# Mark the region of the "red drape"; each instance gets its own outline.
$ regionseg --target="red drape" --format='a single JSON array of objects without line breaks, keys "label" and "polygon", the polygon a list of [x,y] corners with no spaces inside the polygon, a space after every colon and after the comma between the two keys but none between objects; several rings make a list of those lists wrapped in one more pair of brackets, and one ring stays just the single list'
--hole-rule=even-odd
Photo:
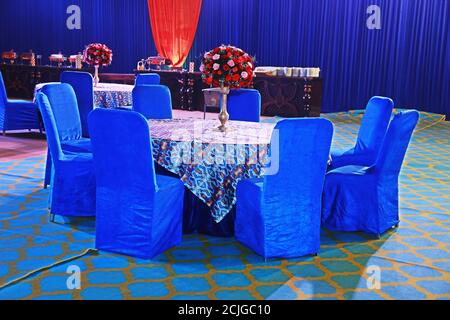
[{"label": "red drape", "polygon": [[159,55],[169,59],[173,62],[173,67],[181,67],[184,63],[192,46],[196,31],[202,4],[202,0],[148,0],[148,4],[151,23],[153,36]]}]

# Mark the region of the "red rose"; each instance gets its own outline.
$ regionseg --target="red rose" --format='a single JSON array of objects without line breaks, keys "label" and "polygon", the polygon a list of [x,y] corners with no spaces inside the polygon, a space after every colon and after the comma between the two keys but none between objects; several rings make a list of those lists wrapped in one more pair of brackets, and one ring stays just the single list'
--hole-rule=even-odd
[{"label": "red rose", "polygon": [[231,81],[232,79],[232,77],[229,73],[227,76],[226,74],[225,80],[227,81]]},{"label": "red rose", "polygon": [[238,68],[236,67],[235,67],[231,70],[235,73],[238,72]]},{"label": "red rose", "polygon": [[229,65],[228,64],[224,64],[226,65],[223,65],[223,70],[225,71],[229,71],[230,69]]},{"label": "red rose", "polygon": [[236,74],[232,76],[232,80],[236,82],[237,81],[240,79],[240,75],[238,74]]}]

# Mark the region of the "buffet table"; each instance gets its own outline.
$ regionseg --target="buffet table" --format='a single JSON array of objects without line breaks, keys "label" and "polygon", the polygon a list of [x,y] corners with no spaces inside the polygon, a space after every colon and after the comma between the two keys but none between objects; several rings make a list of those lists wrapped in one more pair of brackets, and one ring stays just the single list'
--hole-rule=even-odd
[{"label": "buffet table", "polygon": [[[319,117],[321,112],[323,85],[323,78],[317,78],[294,77],[280,76],[270,76],[261,74],[257,74],[254,79],[254,83],[253,87],[259,91],[261,95],[262,103],[262,116],[303,117]],[[192,73],[175,71],[139,71],[135,70],[135,74],[144,73],[156,73],[160,75],[161,79],[161,83],[167,86],[171,89],[172,97],[172,105],[177,109],[203,111],[203,107],[205,103],[202,90],[207,87],[202,80],[200,71]],[[123,76],[117,76],[110,79],[118,83]]]},{"label": "buffet table", "polygon": [[[254,79],[254,88],[261,92],[262,102],[262,116],[299,117],[316,117],[320,116],[322,102],[323,78],[311,78],[258,75]],[[205,103],[202,90],[207,87],[202,82],[200,71],[192,73],[176,71],[135,71],[135,74],[100,74],[101,81],[105,83],[116,83],[134,85],[136,73],[158,73],[161,78],[161,84],[168,86],[171,91],[173,109],[202,111]],[[35,66],[0,64],[0,70],[3,75],[9,98],[24,99],[29,100],[33,99],[33,95],[36,84],[47,82],[60,81],[60,74],[65,71],[77,71],[71,68],[44,66]],[[87,68],[82,71],[93,71]],[[217,111],[217,109],[208,111]]]}]

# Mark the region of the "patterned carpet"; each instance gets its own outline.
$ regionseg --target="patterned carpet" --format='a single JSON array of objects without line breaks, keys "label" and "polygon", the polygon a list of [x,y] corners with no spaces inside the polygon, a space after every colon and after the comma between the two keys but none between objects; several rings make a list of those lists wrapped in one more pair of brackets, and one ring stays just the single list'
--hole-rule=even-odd
[{"label": "patterned carpet", "polygon": [[[150,261],[146,261],[102,252],[97,255],[89,255],[39,273],[17,283],[0,290],[0,299],[250,299],[450,299],[450,122],[442,122],[440,116],[422,113],[422,117],[406,159],[401,176],[401,226],[378,239],[360,233],[350,234],[323,231],[320,256],[288,260],[264,260],[232,239],[217,238],[200,235],[185,235],[181,245]],[[41,189],[45,154],[24,159],[0,160],[0,286],[33,270],[79,254],[94,246],[94,220],[90,219],[57,220],[56,224],[49,223],[47,212],[48,190]],[[335,125],[335,146],[344,148],[353,144],[361,118],[360,112],[326,115]],[[81,269],[81,290],[67,289],[67,268],[74,265]],[[380,271],[380,288],[369,289],[373,272]]]}]

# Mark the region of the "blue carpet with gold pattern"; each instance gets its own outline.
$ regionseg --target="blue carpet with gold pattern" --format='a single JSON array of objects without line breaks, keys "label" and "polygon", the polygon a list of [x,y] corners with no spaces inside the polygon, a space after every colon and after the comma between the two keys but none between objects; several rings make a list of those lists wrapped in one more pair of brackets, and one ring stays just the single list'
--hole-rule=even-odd
[{"label": "blue carpet with gold pattern", "polygon": [[[232,239],[217,238],[200,235],[185,235],[181,245],[149,261],[141,260],[103,252],[81,256],[77,259],[29,274],[34,270],[50,266],[60,261],[83,254],[86,249],[95,247],[95,221],[90,219],[57,220],[56,224],[48,221],[48,190],[41,189],[45,156],[0,163],[0,287],[11,284],[0,290],[0,299],[450,299],[450,124],[437,115],[423,113],[404,164],[400,181],[401,224],[399,228],[388,232],[379,239],[360,233],[339,233],[323,230],[320,256],[288,260],[264,260]],[[361,118],[361,112],[324,115],[335,123],[335,146],[346,148],[354,143]],[[77,266],[81,272],[80,289],[68,289],[68,266]]]}]

